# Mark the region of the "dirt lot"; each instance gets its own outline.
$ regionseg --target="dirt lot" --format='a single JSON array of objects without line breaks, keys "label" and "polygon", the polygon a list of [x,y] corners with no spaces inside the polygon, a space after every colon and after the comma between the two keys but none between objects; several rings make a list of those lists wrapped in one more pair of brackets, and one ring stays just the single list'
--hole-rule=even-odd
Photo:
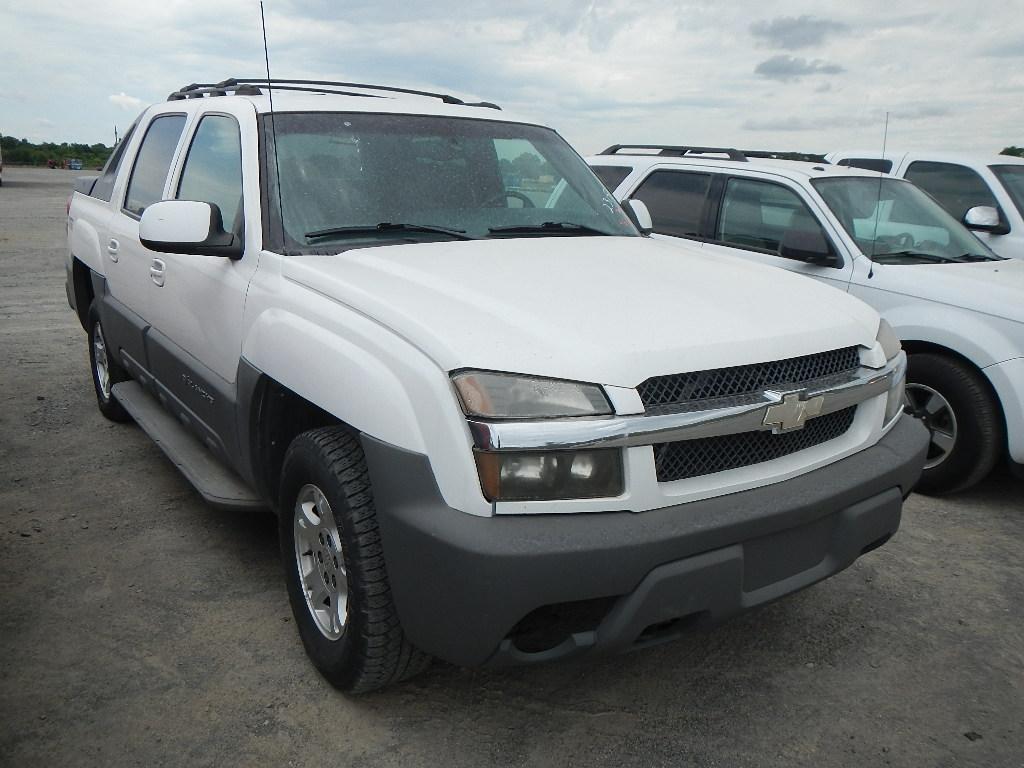
[{"label": "dirt lot", "polygon": [[90,384],[84,334],[64,301],[64,208],[71,172],[6,168],[0,193],[0,750],[3,765],[531,766],[1024,766],[1024,484],[1004,474],[955,499],[909,498],[900,534],[888,545],[821,585],[714,630],[653,650],[605,660],[521,670],[463,670],[440,664],[408,684],[351,701],[333,690],[308,665],[290,619],[271,516],[231,515],[207,507],[138,428],[109,424],[97,413]]}]

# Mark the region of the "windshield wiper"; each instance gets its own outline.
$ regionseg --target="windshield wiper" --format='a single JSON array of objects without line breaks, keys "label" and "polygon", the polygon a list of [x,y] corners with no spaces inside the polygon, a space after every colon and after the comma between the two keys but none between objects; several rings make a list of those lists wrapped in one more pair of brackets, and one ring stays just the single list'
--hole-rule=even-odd
[{"label": "windshield wiper", "polygon": [[335,227],[317,230],[305,233],[306,239],[316,239],[325,237],[396,232],[419,232],[441,234],[462,240],[477,239],[467,234],[465,230],[461,230],[434,225],[428,225],[409,223],[380,222],[374,225],[359,225]]},{"label": "windshield wiper", "polygon": [[968,262],[966,263],[980,262],[1004,260],[1002,257],[995,257],[983,254],[971,253],[966,253],[955,259],[958,262]]},{"label": "windshield wiper", "polygon": [[902,251],[882,253],[872,255],[871,259],[877,263],[886,263],[882,259],[895,260],[903,259],[928,263],[952,263],[953,260],[930,253],[920,252],[909,250],[902,250]]},{"label": "windshield wiper", "polygon": [[553,233],[562,234],[603,235],[610,235],[611,233],[586,225],[570,222],[549,221],[539,224],[529,224],[494,227],[489,228],[490,234],[549,234]]}]

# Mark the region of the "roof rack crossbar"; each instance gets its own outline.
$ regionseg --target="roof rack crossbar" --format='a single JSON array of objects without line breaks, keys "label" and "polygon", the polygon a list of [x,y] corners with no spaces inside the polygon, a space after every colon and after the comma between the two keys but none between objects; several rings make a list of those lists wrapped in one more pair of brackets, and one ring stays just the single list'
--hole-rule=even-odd
[{"label": "roof rack crossbar", "polygon": [[371,94],[339,89],[360,89],[407,94],[439,99],[447,104],[496,109],[500,110],[499,106],[490,102],[466,102],[452,95],[392,86],[349,82],[291,79],[244,78],[229,78],[219,83],[195,83],[188,85],[169,95],[168,100],[224,95],[229,89],[240,95],[259,95],[261,87],[288,90],[368,97],[380,97],[375,94]]},{"label": "roof rack crossbar", "polygon": [[728,159],[740,162],[747,162],[747,157],[742,151],[732,148],[687,146],[679,145],[637,144],[616,144],[607,148],[599,154],[603,155],[630,154],[621,150],[657,150],[657,155],[664,156],[680,157],[688,155],[709,154],[726,154]]}]

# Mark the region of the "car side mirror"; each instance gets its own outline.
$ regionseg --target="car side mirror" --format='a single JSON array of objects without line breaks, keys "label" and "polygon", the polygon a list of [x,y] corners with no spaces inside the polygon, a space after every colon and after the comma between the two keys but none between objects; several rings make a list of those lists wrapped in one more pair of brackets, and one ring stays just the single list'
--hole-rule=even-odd
[{"label": "car side mirror", "polygon": [[991,206],[974,206],[966,211],[963,220],[964,225],[971,230],[988,232],[994,234],[1005,234],[1009,232],[1009,228],[1002,220],[998,209]]},{"label": "car side mirror", "polygon": [[810,230],[792,229],[786,231],[780,244],[779,253],[781,257],[805,262],[816,266],[837,267],[841,265],[841,260],[833,251],[823,234],[818,230]]},{"label": "car side mirror", "polygon": [[625,203],[625,207],[627,214],[631,214],[630,218],[633,222],[643,234],[650,234],[653,230],[653,220],[647,207],[643,201],[636,199],[628,199]]},{"label": "car side mirror", "polygon": [[205,202],[181,200],[167,200],[154,203],[146,207],[140,220],[139,233],[141,244],[151,250],[159,252],[226,257],[233,260],[240,259],[244,250],[240,236],[224,231],[221,211],[217,205]]}]

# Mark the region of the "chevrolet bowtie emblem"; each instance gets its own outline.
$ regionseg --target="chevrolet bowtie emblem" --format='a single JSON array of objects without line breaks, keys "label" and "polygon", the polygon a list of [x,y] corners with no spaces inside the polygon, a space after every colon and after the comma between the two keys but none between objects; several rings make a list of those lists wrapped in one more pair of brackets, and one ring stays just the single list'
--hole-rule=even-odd
[{"label": "chevrolet bowtie emblem", "polygon": [[763,422],[764,426],[772,428],[774,433],[778,433],[800,429],[804,427],[807,419],[820,415],[824,401],[824,396],[817,396],[806,400],[804,391],[794,393],[776,393],[782,397],[782,402],[767,408]]}]

